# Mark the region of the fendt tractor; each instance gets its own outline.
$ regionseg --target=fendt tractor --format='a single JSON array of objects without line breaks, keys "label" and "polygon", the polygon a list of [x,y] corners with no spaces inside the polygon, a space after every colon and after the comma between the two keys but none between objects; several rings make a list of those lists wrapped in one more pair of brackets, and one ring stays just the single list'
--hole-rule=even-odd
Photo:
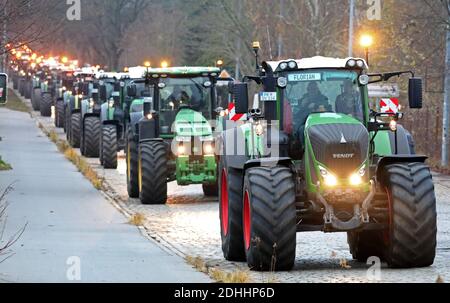
[{"label": "fendt tractor", "polygon": [[55,126],[59,128],[65,128],[65,120],[66,116],[65,111],[65,105],[69,102],[72,95],[72,91],[75,80],[74,71],[73,67],[61,67],[61,69],[58,73],[57,78],[56,92],[55,101]]},{"label": "fendt tractor", "polygon": [[82,124],[81,113],[81,108],[82,100],[87,98],[88,99],[92,96],[92,92],[95,73],[94,69],[85,67],[80,70],[75,72],[74,75],[77,79],[73,87],[72,92],[72,96],[68,98],[68,102],[65,106],[66,116],[66,132],[69,143],[72,147],[76,148],[80,148],[81,128]]},{"label": "fendt tractor", "polygon": [[101,107],[101,116],[100,151],[99,149],[100,158],[100,162],[103,167],[107,169],[116,169],[118,165],[118,152],[125,149],[126,141],[126,132],[128,124],[128,119],[126,118],[128,115],[130,102],[126,103],[126,88],[131,81],[130,75],[127,73],[114,73],[109,81],[109,91],[107,94],[108,102],[103,103]]},{"label": "fendt tractor", "polygon": [[[173,67],[167,68],[147,69],[145,79],[134,80],[128,88],[128,96],[134,99],[130,109],[130,132],[127,144],[127,172],[129,193],[130,197],[140,197],[142,204],[164,204],[167,200],[167,182],[176,180],[179,185],[202,184],[205,195],[217,195],[217,167],[213,131],[210,121],[216,117],[215,107],[216,101],[215,86],[220,72],[220,68],[204,67]],[[139,88],[141,96],[137,96]]]},{"label": "fendt tractor", "polygon": [[[381,112],[369,107],[368,84],[387,81],[395,77],[409,75],[409,108],[416,109],[422,108],[422,80],[415,77],[413,72],[400,72],[368,74],[365,60],[354,58],[342,59],[316,57],[297,60],[258,63],[258,75],[245,77],[242,83],[234,83],[232,90],[237,113],[248,114],[248,121],[228,127],[218,139],[224,154],[220,157],[219,178],[220,214],[223,254],[227,260],[246,261],[251,269],[265,271],[269,270],[280,271],[293,269],[296,253],[296,232],[318,231],[329,232],[346,232],[351,253],[356,260],[366,262],[370,256],[378,256],[391,267],[400,268],[425,267],[433,264],[436,250],[436,202],[432,177],[429,167],[425,163],[427,157],[415,154],[411,135],[397,122],[404,116],[399,112]],[[258,91],[253,106],[249,106],[249,83],[257,83]],[[238,151],[241,145],[245,147],[242,153]]]}]

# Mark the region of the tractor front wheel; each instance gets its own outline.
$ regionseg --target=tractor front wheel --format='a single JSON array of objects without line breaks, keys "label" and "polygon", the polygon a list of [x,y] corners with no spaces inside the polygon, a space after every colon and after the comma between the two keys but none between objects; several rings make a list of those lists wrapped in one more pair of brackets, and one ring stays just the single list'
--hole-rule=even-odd
[{"label": "tractor front wheel", "polygon": [[139,187],[138,164],[138,145],[135,140],[132,132],[130,130],[129,132],[127,140],[126,152],[127,172],[127,186],[128,194],[130,198],[139,198]]},{"label": "tractor front wheel", "polygon": [[351,253],[354,259],[360,262],[367,262],[370,257],[379,257],[382,261],[384,258],[384,247],[385,249],[384,235],[382,231],[362,231],[358,232],[354,231],[354,232],[347,232],[347,238]]},{"label": "tractor front wheel", "polygon": [[399,163],[386,166],[384,177],[388,199],[390,218],[390,227],[388,232],[387,241],[386,259],[390,267],[399,268],[426,267],[433,265],[436,253],[437,221],[436,200],[432,176],[429,167],[423,163]]},{"label": "tractor front wheel", "polygon": [[69,141],[70,145],[74,148],[78,148],[80,147],[81,129],[81,114],[79,113],[74,113],[71,115],[70,124],[69,137]]},{"label": "tractor front wheel", "polygon": [[238,262],[246,260],[243,239],[242,214],[243,209],[242,204],[242,198],[243,178],[242,173],[231,168],[228,168],[224,159],[222,156],[219,166],[219,206],[221,232],[222,250],[225,259],[229,261],[236,261]]},{"label": "tractor front wheel", "polygon": [[247,263],[252,270],[263,271],[282,271],[291,270],[294,266],[296,251],[296,226],[295,185],[293,176],[290,169],[283,167],[276,167],[270,168],[264,167],[250,168],[246,173],[244,183],[243,220],[244,243],[247,259]]},{"label": "tractor front wheel", "polygon": [[204,195],[208,197],[217,197],[218,195],[218,184],[203,184],[202,187]]},{"label": "tractor front wheel", "polygon": [[83,136],[82,153],[85,157],[94,158],[99,157],[99,145],[101,126],[99,117],[94,116],[90,116],[85,118],[84,123]]},{"label": "tractor front wheel", "polygon": [[56,104],[55,113],[55,126],[58,128],[63,128],[65,123],[65,119],[64,102],[63,100],[57,100]]},{"label": "tractor front wheel", "polygon": [[114,125],[104,125],[102,129],[101,148],[100,155],[101,153],[101,161],[104,168],[109,169],[117,169],[118,164],[117,155],[118,146],[117,137],[117,127]]},{"label": "tractor front wheel", "polygon": [[50,117],[51,115],[51,109],[53,104],[52,95],[49,93],[43,93],[41,98],[40,107],[40,112],[41,116],[46,117]]},{"label": "tractor front wheel", "polygon": [[167,146],[162,142],[150,142],[142,142],[139,147],[139,159],[138,163],[139,175],[140,199],[143,204],[165,204],[167,200]]},{"label": "tractor front wheel", "polygon": [[39,88],[33,88],[32,96],[31,101],[32,107],[34,111],[38,111],[40,110],[41,94],[41,89]]}]

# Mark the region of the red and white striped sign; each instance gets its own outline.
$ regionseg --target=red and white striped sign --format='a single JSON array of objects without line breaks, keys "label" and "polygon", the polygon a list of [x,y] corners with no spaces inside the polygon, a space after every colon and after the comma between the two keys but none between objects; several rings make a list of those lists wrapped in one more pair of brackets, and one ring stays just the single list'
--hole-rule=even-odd
[{"label": "red and white striped sign", "polygon": [[247,120],[247,115],[245,114],[236,114],[235,105],[234,103],[230,103],[228,109],[229,115],[229,119],[232,121],[240,121]]},{"label": "red and white striped sign", "polygon": [[399,100],[396,98],[382,98],[380,102],[380,109],[381,113],[393,113],[395,114],[399,112]]}]

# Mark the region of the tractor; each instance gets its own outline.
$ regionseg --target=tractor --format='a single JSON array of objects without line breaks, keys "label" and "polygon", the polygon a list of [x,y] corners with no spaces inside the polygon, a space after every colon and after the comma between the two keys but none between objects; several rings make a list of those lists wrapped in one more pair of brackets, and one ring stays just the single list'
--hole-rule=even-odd
[{"label": "tractor", "polygon": [[73,87],[75,81],[74,70],[64,67],[58,72],[57,79],[58,77],[57,85],[55,91],[56,91],[55,110],[55,126],[59,128],[65,128],[66,121],[65,120],[66,115],[65,112],[65,106],[69,101],[72,95],[72,91]]},{"label": "tractor", "polygon": [[[246,76],[241,83],[235,83],[230,87],[237,114],[247,114],[248,120],[241,123],[229,121],[217,141],[220,146],[219,181],[220,220],[223,254],[230,261],[246,261],[253,271],[280,271],[293,269],[296,255],[296,232],[346,232],[350,249],[355,260],[366,262],[370,256],[378,257],[394,268],[426,267],[433,264],[436,250],[436,200],[430,168],[425,164],[427,157],[415,154],[413,137],[398,122],[404,116],[400,111],[384,112],[370,106],[368,91],[369,84],[388,81],[394,77],[409,76],[409,108],[422,109],[422,80],[409,71],[369,74],[366,61],[358,58],[341,59],[321,57],[264,62],[260,65],[256,55],[257,69],[256,76]],[[248,104],[253,84],[256,92],[253,104]]]},{"label": "tractor", "polygon": [[66,118],[66,134],[70,145],[75,148],[79,148],[81,144],[82,132],[81,127],[83,126],[81,113],[82,101],[86,99],[89,100],[94,94],[94,96],[98,97],[98,90],[93,94],[95,72],[93,69],[84,67],[80,70],[75,72],[74,75],[77,79],[72,89],[72,96],[67,98],[68,102],[65,106]]},{"label": "tractor", "polygon": [[134,80],[128,88],[128,96],[135,100],[130,105],[130,124],[127,145],[127,169],[128,189],[130,197],[140,197],[142,204],[165,204],[167,200],[167,183],[176,180],[179,185],[202,184],[204,195],[209,196],[217,195],[217,168],[213,130],[210,121],[216,118],[216,100],[215,86],[220,72],[220,68],[204,67],[174,67],[149,69],[145,72],[145,78],[140,80]]},{"label": "tractor", "polygon": [[126,117],[128,112],[128,103],[125,102],[126,94],[126,88],[131,80],[129,74],[125,73],[114,73],[108,82],[107,86],[108,95],[108,102],[104,102],[101,107],[101,113],[100,117],[101,121],[100,148],[99,152],[100,156],[100,162],[103,167],[107,169],[116,169],[118,165],[118,152],[125,149],[126,139],[127,121]]}]

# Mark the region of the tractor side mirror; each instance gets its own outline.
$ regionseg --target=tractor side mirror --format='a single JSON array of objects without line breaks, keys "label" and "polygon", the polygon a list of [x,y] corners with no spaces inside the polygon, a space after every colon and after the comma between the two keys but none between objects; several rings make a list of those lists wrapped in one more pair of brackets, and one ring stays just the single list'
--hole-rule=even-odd
[{"label": "tractor side mirror", "polygon": [[137,90],[136,85],[131,85],[127,87],[127,95],[130,97],[135,98],[137,95]]},{"label": "tractor side mirror", "polygon": [[246,83],[237,83],[233,85],[233,94],[235,101],[235,108],[236,114],[247,114],[248,112],[249,107],[248,94],[248,84]]},{"label": "tractor side mirror", "polygon": [[0,104],[6,104],[7,102],[7,89],[8,77],[7,75],[2,73],[1,75],[0,73]]},{"label": "tractor side mirror", "polygon": [[106,85],[100,85],[99,88],[99,99],[102,101],[106,101],[107,97],[107,90]]},{"label": "tractor side mirror", "polygon": [[422,79],[420,78],[411,78],[409,81],[409,104],[410,108],[415,109],[421,109],[423,106],[423,86]]}]

